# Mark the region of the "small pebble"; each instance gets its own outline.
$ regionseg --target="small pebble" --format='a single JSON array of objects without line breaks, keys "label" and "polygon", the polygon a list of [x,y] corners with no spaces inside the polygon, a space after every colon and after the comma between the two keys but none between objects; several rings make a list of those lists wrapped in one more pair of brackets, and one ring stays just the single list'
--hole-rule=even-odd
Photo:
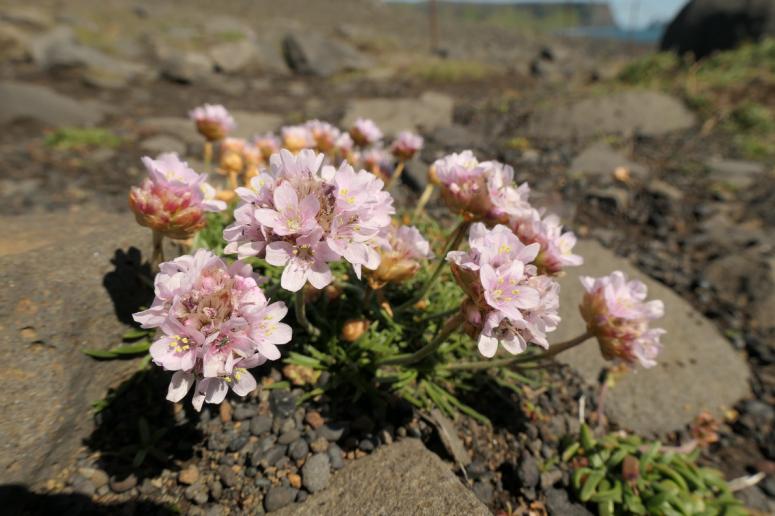
[{"label": "small pebble", "polygon": [[318,411],[310,410],[305,414],[305,420],[313,429],[317,429],[321,427],[325,422],[325,420]]},{"label": "small pebble", "polygon": [[192,464],[179,472],[178,477],[178,481],[182,484],[187,485],[191,485],[197,482],[199,478],[199,471],[196,465]]},{"label": "small pebble", "polygon": [[288,419],[282,420],[282,422],[279,429],[280,433],[286,433],[295,429],[296,427],[296,423],[294,419],[290,418]]},{"label": "small pebble", "polygon": [[323,489],[328,485],[330,477],[330,461],[328,455],[323,453],[313,455],[307,460],[302,468],[302,477],[304,487],[311,492],[314,493]]},{"label": "small pebble", "polygon": [[232,421],[232,409],[230,403],[227,401],[223,401],[219,407],[219,415],[222,422],[225,423]]},{"label": "small pebble", "polygon": [[85,496],[90,497],[94,496],[96,492],[96,489],[93,483],[87,479],[81,476],[77,476],[74,482],[72,482],[72,488],[74,492]]},{"label": "small pebble", "polygon": [[101,469],[91,468],[79,468],[79,472],[83,477],[87,479],[98,489],[103,486],[107,485],[109,481],[109,477],[107,473]]},{"label": "small pebble", "polygon": [[294,501],[298,491],[290,487],[278,486],[270,488],[264,499],[264,505],[267,512],[272,512],[288,505]]},{"label": "small pebble", "polygon": [[314,440],[309,446],[312,451],[316,453],[322,453],[327,451],[329,446],[328,440],[322,436]]},{"label": "small pebble", "polygon": [[373,451],[375,447],[374,442],[370,439],[364,439],[359,442],[358,447],[361,450],[365,452],[369,452]]},{"label": "small pebble", "polygon": [[250,433],[254,435],[258,436],[267,432],[272,428],[273,418],[269,415],[260,415],[252,418],[250,424]]},{"label": "small pebble", "polygon": [[282,389],[278,389],[276,390],[272,390],[269,398],[271,410],[275,417],[288,418],[295,412],[296,406],[296,397],[290,391]]},{"label": "small pebble", "polygon": [[252,418],[256,413],[256,406],[251,404],[238,404],[234,409],[232,413],[232,419],[236,421],[240,421]]},{"label": "small pebble", "polygon": [[255,486],[260,489],[264,490],[268,488],[272,485],[270,480],[264,477],[257,477],[255,481]]},{"label": "small pebble", "polygon": [[227,449],[231,452],[236,452],[242,449],[248,441],[248,436],[244,435],[239,435],[230,441]]},{"label": "small pebble", "polygon": [[291,487],[297,489],[301,488],[302,482],[301,476],[297,474],[291,474],[287,477],[288,479]]},{"label": "small pebble", "polygon": [[297,503],[301,503],[305,501],[308,497],[309,496],[307,492],[303,490],[300,490],[297,495],[296,497],[296,501]]},{"label": "small pebble", "polygon": [[299,439],[289,446],[289,456],[295,460],[299,460],[305,457],[309,451],[309,446],[305,440]]},{"label": "small pebble", "polygon": [[317,431],[317,435],[324,437],[329,441],[333,442],[337,441],[344,435],[346,427],[340,423],[326,423],[320,427]]},{"label": "small pebble", "polygon": [[333,443],[329,447],[327,453],[329,457],[331,465],[334,469],[341,469],[345,464],[344,459],[344,455],[342,450],[339,446]]},{"label": "small pebble", "polygon": [[220,481],[216,480],[212,480],[208,485],[211,497],[215,500],[219,500],[223,493],[223,487]]},{"label": "small pebble", "polygon": [[295,442],[301,438],[301,431],[294,429],[293,430],[287,431],[280,436],[278,440],[279,444],[289,444]]},{"label": "small pebble", "polygon": [[110,480],[110,486],[111,490],[117,493],[122,493],[127,491],[131,489],[137,485],[137,478],[133,473],[122,479],[116,479],[115,477]]},{"label": "small pebble", "polygon": [[238,475],[234,471],[231,467],[225,466],[221,466],[218,470],[219,475],[223,484],[229,487],[234,487],[239,481]]}]

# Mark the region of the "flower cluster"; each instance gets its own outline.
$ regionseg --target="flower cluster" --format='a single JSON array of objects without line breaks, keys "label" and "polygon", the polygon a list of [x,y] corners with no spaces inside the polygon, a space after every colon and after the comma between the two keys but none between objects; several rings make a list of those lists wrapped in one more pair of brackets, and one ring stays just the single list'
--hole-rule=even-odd
[{"label": "flower cluster", "polygon": [[559,286],[551,277],[539,274],[533,262],[541,249],[538,244],[524,245],[508,227],[497,224],[491,231],[482,223],[474,223],[470,230],[468,251],[453,251],[447,254],[455,280],[469,296],[463,307],[466,331],[477,340],[480,353],[486,357],[494,356],[500,343],[508,352],[515,354],[523,352],[529,341],[548,348],[546,334],[555,330],[559,322]]},{"label": "flower cluster", "polygon": [[205,104],[190,111],[189,116],[195,123],[200,134],[209,142],[219,141],[225,138],[237,126],[234,120],[223,105],[217,105]]},{"label": "flower cluster", "polygon": [[420,268],[422,261],[430,259],[434,256],[429,243],[422,235],[418,229],[413,226],[400,226],[390,225],[386,232],[385,243],[380,250],[381,258],[379,266],[376,270],[367,272],[367,276],[370,286],[375,289],[383,288],[387,283],[396,283],[405,281],[412,278]]},{"label": "flower cluster", "polygon": [[359,277],[363,266],[374,271],[380,264],[380,249],[385,243],[384,233],[394,212],[392,196],[383,189],[383,182],[372,174],[362,170],[357,172],[345,161],[337,168],[323,164],[325,156],[310,150],[304,150],[295,155],[284,149],[270,158],[270,168],[251,179],[250,188],[238,188],[237,193],[243,202],[234,212],[235,222],[224,230],[224,238],[228,243],[226,253],[236,253],[239,257],[262,256],[271,265],[284,266],[281,282],[281,287],[294,292],[299,291],[308,280],[315,288],[323,288],[333,281],[329,263],[343,259],[350,263]]},{"label": "flower cluster", "polygon": [[195,383],[193,406],[200,411],[204,402],[219,403],[224,399],[229,388],[239,395],[245,395],[256,388],[256,381],[247,370],[270,360],[280,359],[280,353],[277,346],[291,341],[291,327],[280,322],[288,310],[282,302],[268,303],[249,264],[238,261],[229,266],[209,251],[200,249],[192,256],[186,255],[160,265],[160,271],[155,280],[155,299],[148,310],[134,314],[134,319],[145,328],[160,328],[163,336],[153,343],[150,350],[153,361],[167,370],[174,371],[166,398],[174,402],[180,401]]},{"label": "flower cluster", "polygon": [[145,156],[142,161],[148,172],[148,177],[140,187],[134,187],[130,190],[129,203],[136,217],[138,223],[171,238],[183,239],[188,238],[205,225],[204,212],[224,210],[226,206],[224,202],[215,200],[215,190],[206,182],[207,174],[198,174],[194,171],[173,152],[158,156],[155,160]]},{"label": "flower cluster", "polygon": [[550,214],[546,215],[529,203],[530,189],[527,183],[515,185],[513,168],[496,161],[478,162],[472,151],[467,150],[460,153],[454,153],[437,160],[432,167],[432,179],[441,186],[442,198],[450,209],[469,220],[482,221],[488,225],[499,224],[508,225],[524,243],[538,243],[541,249],[535,263],[541,273],[558,274],[565,266],[579,266],[584,260],[572,252],[576,239],[572,232],[564,232],[558,217]]},{"label": "flower cluster", "polygon": [[586,322],[588,331],[597,338],[603,357],[609,360],[617,360],[630,364],[638,362],[645,368],[656,366],[656,358],[661,349],[660,338],[665,332],[662,328],[649,328],[650,321],[660,318],[664,315],[664,306],[661,300],[646,301],[647,286],[638,280],[630,280],[620,271],[615,271],[609,275],[599,278],[583,276],[580,279],[586,291],[580,309],[582,316]]}]

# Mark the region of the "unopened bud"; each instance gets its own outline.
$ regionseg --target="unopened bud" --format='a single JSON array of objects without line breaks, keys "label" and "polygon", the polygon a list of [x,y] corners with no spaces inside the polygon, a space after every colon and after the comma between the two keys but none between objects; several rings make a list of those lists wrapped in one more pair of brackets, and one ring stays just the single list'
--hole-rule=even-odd
[{"label": "unopened bud", "polygon": [[369,329],[370,321],[366,319],[351,319],[344,322],[341,333],[342,340],[352,343],[358,339]]}]

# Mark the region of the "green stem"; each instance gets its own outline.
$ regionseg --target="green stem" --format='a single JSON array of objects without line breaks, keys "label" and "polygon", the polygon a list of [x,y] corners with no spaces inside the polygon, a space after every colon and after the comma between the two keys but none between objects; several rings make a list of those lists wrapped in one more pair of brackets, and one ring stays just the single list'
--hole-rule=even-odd
[{"label": "green stem", "polygon": [[393,174],[389,180],[385,189],[390,191],[393,187],[398,181],[405,167],[405,163],[402,159],[396,167]]},{"label": "green stem", "polygon": [[449,336],[457,330],[464,321],[463,312],[459,312],[446,322],[437,336],[430,342],[414,353],[403,354],[382,359],[377,362],[377,366],[394,365],[406,365],[415,363],[425,358],[433,353],[446,341]]},{"label": "green stem", "polygon": [[444,250],[443,255],[439,257],[439,262],[430,278],[412,298],[395,309],[394,312],[399,313],[419,302],[428,292],[437,278],[439,277],[446,263],[446,255],[451,251],[457,249],[471,223],[472,222],[463,220],[459,223],[455,230],[450,236]]},{"label": "green stem", "polygon": [[159,265],[164,262],[163,239],[164,238],[163,234],[153,229],[152,250],[152,256],[150,264],[152,272],[155,273],[159,271]]},{"label": "green stem", "polygon": [[209,173],[212,161],[213,155],[213,144],[207,139],[204,144],[204,150],[203,154],[204,164],[204,171]]},{"label": "green stem", "polygon": [[536,362],[550,359],[562,352],[577,346],[581,344],[593,336],[586,330],[584,333],[570,340],[552,345],[549,349],[542,353],[537,355],[520,355],[501,359],[459,363],[446,365],[443,369],[452,370],[480,370],[532,362]]},{"label": "green stem", "polygon": [[295,293],[294,302],[294,308],[297,321],[308,334],[312,337],[318,337],[320,334],[320,330],[309,322],[306,315],[306,308],[304,300],[303,288]]}]

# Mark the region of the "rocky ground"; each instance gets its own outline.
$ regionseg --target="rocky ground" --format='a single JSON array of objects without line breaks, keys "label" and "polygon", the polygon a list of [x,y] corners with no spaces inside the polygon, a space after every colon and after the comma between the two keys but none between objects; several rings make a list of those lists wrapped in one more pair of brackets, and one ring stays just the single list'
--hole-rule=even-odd
[{"label": "rocky ground", "polygon": [[[435,475],[467,515],[483,510],[582,515],[587,510],[568,498],[568,472],[553,466],[562,435],[576,431],[580,397],[594,411],[601,365],[592,346],[538,383],[519,386],[516,392],[480,392],[477,403],[494,424],[489,428],[463,416],[454,423],[437,414],[419,414],[400,404],[342,408],[333,400],[308,401],[295,408],[296,390],[269,388],[283,373],[267,369],[265,387],[248,400],[235,400],[197,416],[157,402],[165,383],[156,373],[137,373],[135,361],[96,363],[78,353],[85,347],[106,348],[118,340],[132,311],[148,301],[149,290],[136,278],[147,254],[147,233],[133,225],[126,204],[126,189],[140,180],[140,156],[173,150],[197,159],[201,142],[186,117],[187,109],[204,102],[222,103],[236,113],[240,134],[247,136],[313,117],[345,124],[357,116],[373,117],[388,133],[413,127],[427,138],[421,158],[410,166],[399,197],[410,204],[425,185],[425,165],[445,152],[466,148],[512,164],[541,200],[584,238],[585,274],[620,268],[639,275],[668,302],[666,357],[657,369],[625,377],[607,395],[605,424],[674,442],[687,441],[693,417],[706,409],[720,422],[719,439],[702,457],[732,478],[763,471],[770,476],[737,494],[753,509],[772,512],[775,498],[775,327],[770,316],[775,305],[773,162],[748,160],[731,137],[677,98],[661,92],[626,88],[610,78],[629,53],[465,23],[445,25],[446,60],[416,50],[426,47],[425,21],[372,2],[268,2],[227,2],[211,17],[204,2],[138,4],[80,0],[71,3],[43,2],[31,8],[0,2],[0,218],[6,231],[0,238],[0,350],[5,420],[0,425],[0,494],[33,515],[55,506],[65,512],[228,514],[278,509],[324,513],[331,496],[352,496],[342,482],[379,475],[391,463],[393,478],[420,479]],[[364,496],[347,499],[393,513],[422,503],[421,490],[399,507],[393,496],[379,497],[363,485]],[[564,318],[573,321],[575,274],[564,279]],[[84,141],[74,141],[69,129],[84,126],[101,128]],[[402,471],[401,453],[421,457],[419,469]],[[93,417],[92,402],[105,397],[113,387],[110,406]],[[125,457],[145,449],[142,465],[130,469]],[[414,449],[418,437],[436,454]],[[455,513],[437,504],[426,513]],[[451,471],[479,498],[463,490]]]}]

